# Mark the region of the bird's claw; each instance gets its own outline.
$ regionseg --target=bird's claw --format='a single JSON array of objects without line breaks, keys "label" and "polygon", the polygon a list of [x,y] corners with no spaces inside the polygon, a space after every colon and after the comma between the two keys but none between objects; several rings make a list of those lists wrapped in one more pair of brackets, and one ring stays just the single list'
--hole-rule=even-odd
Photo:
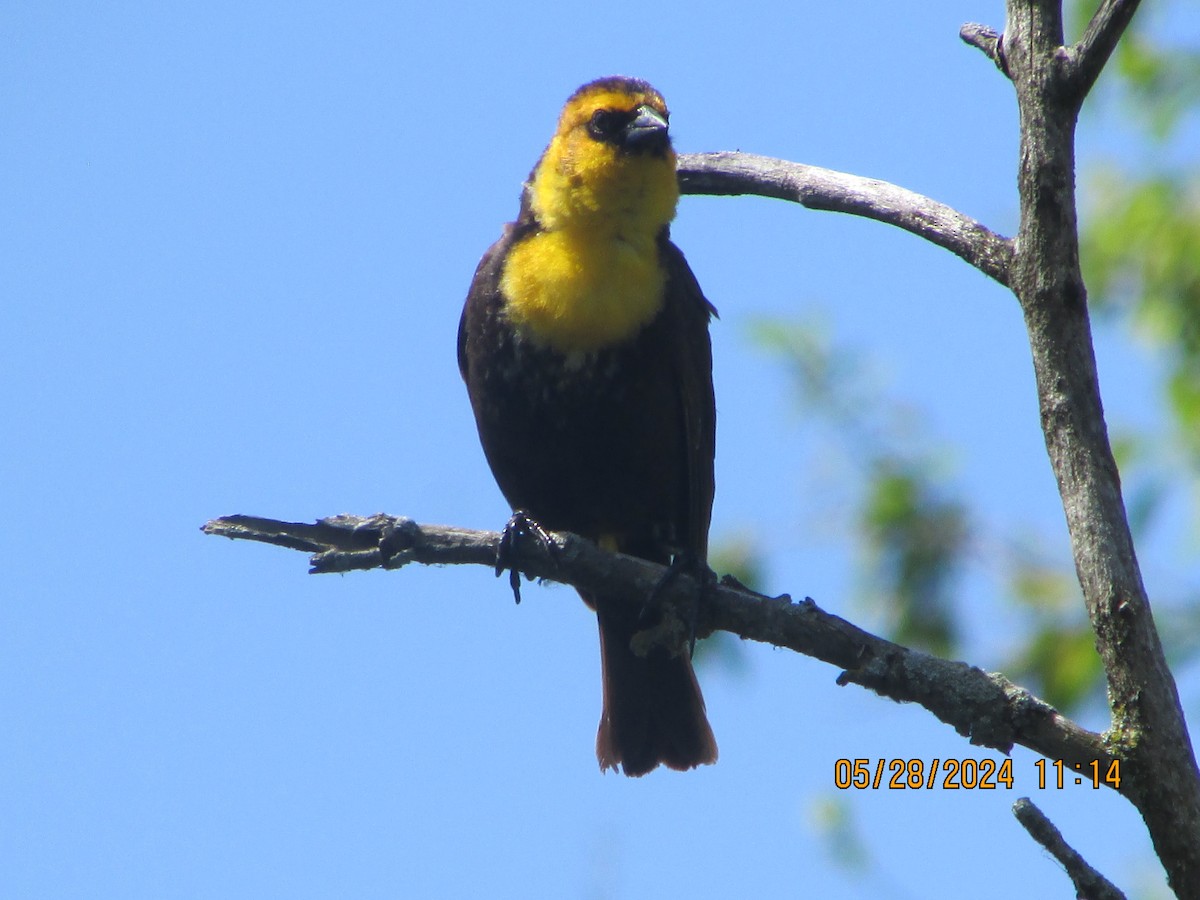
[{"label": "bird's claw", "polygon": [[509,570],[509,582],[517,605],[521,602],[520,587],[521,573],[518,562],[518,544],[524,537],[534,537],[547,552],[553,554],[557,547],[549,532],[545,529],[524,510],[515,510],[503,528],[500,539],[497,544],[495,560],[495,573],[498,578],[505,570]]},{"label": "bird's claw", "polygon": [[688,653],[690,658],[694,655],[700,598],[707,586],[715,580],[715,573],[705,565],[697,563],[695,559],[686,554],[677,554],[649,594],[639,613],[639,625],[645,626],[650,624],[655,615],[661,611],[661,599],[670,584],[682,574],[689,574],[698,582],[698,590],[691,595],[690,600],[681,611],[683,615],[683,622],[688,631]]}]

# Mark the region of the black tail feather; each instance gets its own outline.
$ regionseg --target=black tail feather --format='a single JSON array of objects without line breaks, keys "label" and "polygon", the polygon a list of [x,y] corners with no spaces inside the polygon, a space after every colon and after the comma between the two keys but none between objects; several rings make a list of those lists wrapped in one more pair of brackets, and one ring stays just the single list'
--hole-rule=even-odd
[{"label": "black tail feather", "polygon": [[654,648],[644,657],[638,656],[629,645],[635,633],[646,625],[639,625],[637,608],[625,601],[605,602],[603,598],[584,597],[596,609],[599,623],[603,684],[603,707],[595,750],[602,770],[619,768],[628,776],[641,776],[662,764],[672,769],[685,770],[717,761],[717,746],[706,715],[704,701],[689,658],[685,653],[672,657],[665,648]]}]

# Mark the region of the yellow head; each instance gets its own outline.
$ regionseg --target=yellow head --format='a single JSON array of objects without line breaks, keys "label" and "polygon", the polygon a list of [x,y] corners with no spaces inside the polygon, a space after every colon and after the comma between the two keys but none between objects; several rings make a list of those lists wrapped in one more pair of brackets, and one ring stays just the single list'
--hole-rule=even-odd
[{"label": "yellow head", "polygon": [[501,278],[508,319],[532,339],[566,354],[587,353],[630,339],[661,310],[667,276],[662,264],[658,242],[675,213],[678,194],[675,157],[668,135],[668,112],[660,94],[643,81],[615,76],[585,84],[567,100],[554,136],[527,183],[522,220],[536,227],[509,250]]},{"label": "yellow head", "polygon": [[529,186],[529,203],[540,225],[548,231],[575,225],[615,231],[626,239],[653,238],[673,219],[679,194],[676,173],[676,160],[668,134],[669,113],[661,95],[646,82],[622,76],[596,80],[578,89],[566,102],[555,134],[533,174]]}]

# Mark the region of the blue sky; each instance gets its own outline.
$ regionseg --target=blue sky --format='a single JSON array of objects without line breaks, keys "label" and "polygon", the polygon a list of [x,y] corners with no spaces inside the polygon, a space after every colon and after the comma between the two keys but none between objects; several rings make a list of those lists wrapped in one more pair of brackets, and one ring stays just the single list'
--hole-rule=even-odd
[{"label": "blue sky", "polygon": [[[0,334],[5,580],[0,618],[0,894],[47,897],[369,897],[1068,896],[1067,879],[1012,820],[1012,800],[1031,793],[1080,851],[1126,888],[1158,879],[1137,814],[1117,797],[1085,788],[1038,792],[1032,754],[1014,753],[1015,791],[846,794],[874,863],[866,875],[849,875],[831,860],[812,821],[840,758],[985,757],[927,714],[834,684],[836,670],[787,652],[746,644],[741,672],[715,666],[700,673],[722,760],[704,771],[631,780],[598,774],[592,748],[600,703],[595,620],[566,588],[528,589],[519,608],[488,571],[461,568],[310,578],[298,553],[202,537],[202,522],[232,512],[305,520],[342,512],[407,514],[419,520],[495,529],[508,514],[480,453],[453,351],[458,312],[477,259],[515,212],[521,183],[549,137],[561,102],[582,81],[617,72],[646,77],[667,96],[679,150],[741,149],[886,179],[945,201],[1008,235],[1015,229],[1016,113],[1009,85],[987,60],[956,38],[963,21],[1003,25],[1002,3],[763,5],[731,19],[726,6],[518,3],[466,10],[378,3],[140,4],[29,3],[6,9],[0,43],[0,243],[4,321]],[[1042,442],[1021,318],[1013,297],[947,253],[883,225],[755,198],[683,198],[673,233],[722,317],[713,330],[719,426],[714,540],[752,533],[768,553],[768,584],[860,621],[853,542],[823,481],[828,461],[794,407],[782,368],[749,340],[749,324],[763,316],[818,318],[838,340],[868,352],[887,391],[922,404],[921,428],[955,443],[954,478],[995,526],[1041,534],[1048,555],[1069,567],[1064,528]],[[1153,420],[1152,366],[1115,334],[1101,333],[1097,346],[1111,423]],[[996,664],[1018,619],[982,572],[964,580],[977,664]],[[1084,127],[1080,157],[1100,154],[1108,138]]]}]

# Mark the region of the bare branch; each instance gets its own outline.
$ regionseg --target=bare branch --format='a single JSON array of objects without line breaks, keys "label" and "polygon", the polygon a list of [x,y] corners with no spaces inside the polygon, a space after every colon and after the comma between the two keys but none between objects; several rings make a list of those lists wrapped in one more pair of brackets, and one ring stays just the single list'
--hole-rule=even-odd
[{"label": "bare branch", "polygon": [[960,28],[960,38],[966,43],[977,48],[991,59],[1000,71],[1011,78],[1003,45],[1003,36],[992,28],[981,24],[967,23]]},{"label": "bare branch", "polygon": [[1081,40],[1067,51],[1070,64],[1069,76],[1076,99],[1076,107],[1081,104],[1095,83],[1136,11],[1141,0],[1104,0],[1090,22]]},{"label": "bare branch", "polygon": [[[795,604],[788,597],[770,598],[754,593],[729,578],[705,588],[696,632],[702,637],[718,629],[807,655],[842,668],[838,684],[859,684],[895,701],[918,703],[975,744],[1008,753],[1016,743],[1049,757],[1084,767],[1097,759],[1105,768],[1113,759],[1100,735],[1083,729],[1039,699],[1005,679],[960,662],[937,658],[884,640],[818,608],[811,599]],[[432,565],[463,564],[494,566],[500,533],[418,524],[412,520],[379,514],[371,517],[337,516],[306,525],[243,515],[217,519],[202,526],[205,533],[273,544],[314,554],[310,571],[317,574],[375,568],[394,569],[413,562]],[[610,553],[575,535],[557,532],[550,550],[531,540],[518,547],[521,568],[528,576],[560,582],[638,603],[660,584],[666,568],[636,557]],[[698,587],[692,579],[682,576],[669,581],[661,593],[664,603],[681,605],[693,602]],[[668,617],[664,633],[644,638],[681,646],[687,636],[676,628],[678,617]]]},{"label": "bare branch", "polygon": [[684,194],[728,195],[751,194],[797,202],[810,209],[848,213],[894,225],[948,250],[1000,283],[1009,286],[1014,243],[946,205],[891,183],[802,164],[737,151],[681,155],[678,164],[681,189]]},{"label": "bare branch", "polygon": [[313,523],[296,523],[243,515],[225,517],[207,522],[202,529],[207,534],[271,544],[312,553],[310,574],[324,574],[379,568],[397,569],[411,562],[427,564],[471,564],[494,565],[497,533],[457,529],[444,526],[420,526],[409,518],[377,514],[369,517],[342,515],[325,518]]},{"label": "bare branch", "polygon": [[[1121,790],[1141,812],[1174,891],[1181,897],[1200,897],[1200,776],[1173,676],[1166,662],[1139,567],[1121,493],[1120,478],[1107,433],[1092,342],[1086,292],[1080,269],[1075,193],[1074,136],[1079,103],[1070,81],[1080,69],[1065,58],[1060,0],[1008,0],[1005,46],[1022,122],[1018,182],[1022,213],[1013,272],[1013,289],[1021,303],[1029,336],[1045,442],[1062,500],[1077,574],[1108,682],[1113,741],[1127,758]],[[1084,43],[1102,60],[1133,9],[1107,2]]]},{"label": "bare branch", "polygon": [[1126,900],[1125,895],[1089,864],[1072,848],[1065,841],[1057,828],[1029,798],[1020,798],[1013,806],[1013,814],[1031,836],[1062,864],[1075,887],[1077,897],[1086,900]]}]

